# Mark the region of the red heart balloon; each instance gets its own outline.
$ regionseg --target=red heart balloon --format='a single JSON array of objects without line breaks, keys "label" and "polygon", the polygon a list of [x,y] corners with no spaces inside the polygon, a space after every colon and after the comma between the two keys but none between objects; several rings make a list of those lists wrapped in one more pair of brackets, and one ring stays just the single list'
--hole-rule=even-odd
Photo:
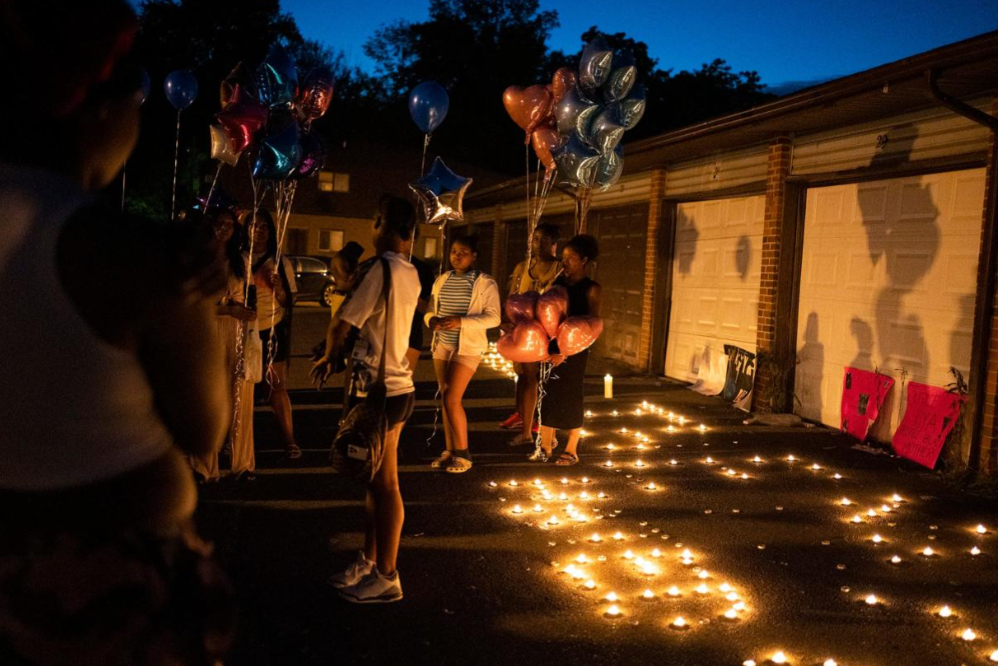
[{"label": "red heart balloon", "polygon": [[569,90],[577,85],[577,74],[573,69],[566,67],[562,67],[553,73],[551,88],[554,98],[554,103],[557,104]]},{"label": "red heart balloon", "polygon": [[557,335],[559,353],[569,356],[577,354],[588,348],[597,340],[603,329],[603,320],[598,317],[571,317],[562,322]]},{"label": "red heart balloon", "polygon": [[522,321],[512,331],[502,336],[497,343],[497,350],[503,357],[513,362],[528,363],[543,361],[549,359],[548,346],[550,341],[543,328],[537,321]]},{"label": "red heart balloon", "polygon": [[535,130],[532,135],[532,142],[535,153],[537,157],[548,170],[555,169],[555,161],[551,151],[561,146],[562,142],[561,136],[555,129],[547,128],[541,128]]},{"label": "red heart balloon", "polygon": [[240,152],[252,143],[254,136],[263,127],[267,120],[268,112],[267,108],[247,93],[241,85],[236,84],[228,105],[215,116],[229,136],[234,153]]},{"label": "red heart balloon", "polygon": [[539,294],[535,291],[531,291],[521,294],[512,294],[508,296],[505,305],[505,311],[507,316],[512,322],[517,323],[524,321],[529,321],[535,319],[535,309]]},{"label": "red heart balloon", "polygon": [[545,85],[537,84],[524,88],[517,86],[510,86],[504,91],[503,98],[505,108],[510,116],[527,134],[526,141],[529,142],[530,134],[551,114],[554,102],[552,94]]},{"label": "red heart balloon", "polygon": [[551,338],[556,337],[559,327],[567,316],[568,308],[568,292],[564,287],[554,286],[540,296],[536,307],[536,318],[541,324],[547,335]]}]

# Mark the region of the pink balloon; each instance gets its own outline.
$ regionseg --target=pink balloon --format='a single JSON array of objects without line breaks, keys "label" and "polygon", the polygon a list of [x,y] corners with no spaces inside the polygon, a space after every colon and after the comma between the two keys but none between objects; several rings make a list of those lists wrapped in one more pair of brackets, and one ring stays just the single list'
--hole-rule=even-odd
[{"label": "pink balloon", "polygon": [[535,291],[531,291],[521,294],[512,294],[508,296],[505,305],[505,312],[510,321],[516,323],[533,320],[535,316],[535,310],[539,294]]},{"label": "pink balloon", "polygon": [[544,361],[549,358],[548,349],[549,339],[540,323],[533,321],[522,321],[510,332],[502,336],[497,343],[497,351],[505,358],[514,362],[527,363]]},{"label": "pink balloon", "polygon": [[539,297],[536,308],[536,318],[542,325],[547,335],[551,338],[556,337],[559,327],[566,317],[568,310],[568,292],[564,287],[556,286],[546,291]]},{"label": "pink balloon", "polygon": [[570,317],[564,321],[558,331],[557,340],[560,353],[569,356],[577,354],[587,349],[597,340],[603,329],[603,320],[598,317],[590,317]]}]

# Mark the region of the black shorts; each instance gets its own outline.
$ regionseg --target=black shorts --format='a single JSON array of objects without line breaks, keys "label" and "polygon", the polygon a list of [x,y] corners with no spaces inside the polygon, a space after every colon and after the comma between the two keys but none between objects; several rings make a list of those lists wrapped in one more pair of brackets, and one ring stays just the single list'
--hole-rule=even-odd
[{"label": "black shorts", "polygon": [[[271,362],[277,363],[288,360],[290,349],[290,327],[286,318],[276,324],[272,329],[262,330],[259,333],[262,343],[264,359],[265,365]],[[273,337],[276,348],[271,350],[269,344],[273,330]]]},{"label": "black shorts", "polygon": [[385,412],[389,429],[400,423],[405,423],[411,416],[413,412],[415,400],[415,391],[404,394],[386,398]]}]

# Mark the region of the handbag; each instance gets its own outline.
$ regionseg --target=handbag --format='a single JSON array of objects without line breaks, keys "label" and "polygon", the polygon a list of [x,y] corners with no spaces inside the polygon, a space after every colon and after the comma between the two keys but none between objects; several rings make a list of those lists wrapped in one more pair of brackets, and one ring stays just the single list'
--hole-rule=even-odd
[{"label": "handbag", "polygon": [[[370,387],[364,400],[353,406],[341,422],[333,441],[331,456],[331,463],[334,471],[359,481],[370,483],[380,468],[384,455],[384,442],[387,432],[385,371],[389,322],[389,296],[391,284],[391,275],[388,260],[381,258],[384,277],[383,282],[383,295],[385,306],[385,333],[377,377]],[[348,400],[352,391],[347,393]]]}]

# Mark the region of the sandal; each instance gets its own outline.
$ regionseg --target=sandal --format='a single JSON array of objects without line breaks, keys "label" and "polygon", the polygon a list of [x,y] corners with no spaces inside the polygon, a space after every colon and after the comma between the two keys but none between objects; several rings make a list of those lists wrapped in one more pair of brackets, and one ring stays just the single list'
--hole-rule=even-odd
[{"label": "sandal", "polygon": [[547,462],[550,458],[552,451],[545,451],[541,446],[537,446],[534,452],[528,457],[528,461],[535,462]]},{"label": "sandal", "polygon": [[453,455],[444,470],[448,473],[457,474],[466,472],[472,468],[472,461],[468,459]]},{"label": "sandal", "polygon": [[302,451],[300,447],[296,444],[292,444],[285,448],[285,457],[290,460],[299,459],[302,455]]},{"label": "sandal", "polygon": [[561,454],[555,462],[555,465],[560,466],[572,466],[578,463],[580,459],[577,454],[571,453],[566,451]]},{"label": "sandal", "polygon": [[430,467],[434,469],[439,469],[446,466],[453,456],[449,450],[445,450],[441,455],[430,463]]}]

